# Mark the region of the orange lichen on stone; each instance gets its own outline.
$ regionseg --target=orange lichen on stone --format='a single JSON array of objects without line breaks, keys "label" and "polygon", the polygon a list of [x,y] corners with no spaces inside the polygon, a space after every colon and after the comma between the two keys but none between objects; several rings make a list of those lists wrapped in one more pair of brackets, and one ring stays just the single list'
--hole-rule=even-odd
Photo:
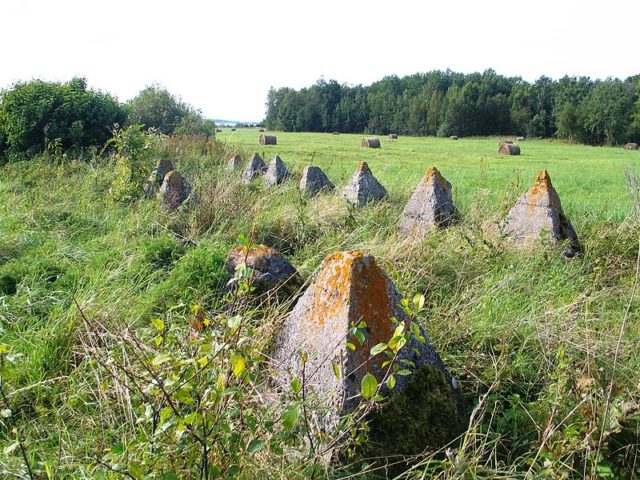
[{"label": "orange lichen on stone", "polygon": [[358,172],[370,174],[372,173],[370,168],[367,163],[368,162],[362,161],[358,166],[356,170],[356,173],[360,173]]},{"label": "orange lichen on stone", "polygon": [[439,186],[445,190],[445,191],[449,189],[444,178],[436,167],[432,167],[427,170],[424,178],[423,179],[423,189],[428,183],[432,179],[437,182]]},{"label": "orange lichen on stone", "polygon": [[550,177],[547,171],[543,170],[544,171],[539,172],[534,183],[534,184],[530,190],[530,196],[533,203],[542,195],[549,192],[553,188]]},{"label": "orange lichen on stone", "polygon": [[256,257],[265,255],[270,254],[278,254],[271,247],[264,245],[260,245],[248,249],[248,248],[244,246],[239,246],[234,249],[232,253],[239,254],[243,254],[249,257]]},{"label": "orange lichen on stone", "polygon": [[538,207],[544,204],[544,196],[548,197],[549,204],[555,208],[560,208],[560,204],[558,196],[554,189],[549,175],[547,171],[545,170],[539,172],[533,185],[529,191],[529,202],[530,206],[529,217],[533,217],[535,214]]},{"label": "orange lichen on stone", "polygon": [[[377,265],[373,257],[365,257],[361,252],[336,252],[325,260],[323,268],[316,280],[311,303],[313,307],[306,319],[304,330],[307,337],[315,337],[322,334],[323,330],[333,330],[340,327],[331,323],[340,321],[340,317],[348,316],[350,326],[359,324],[362,320],[366,323],[365,342],[362,346],[355,339],[344,339],[356,345],[356,364],[365,363],[369,358],[371,348],[379,343],[388,342],[392,337],[395,327],[391,319],[394,308],[390,301],[386,276]],[[380,355],[374,359],[379,367],[386,357]],[[368,364],[365,370],[370,370]]]}]

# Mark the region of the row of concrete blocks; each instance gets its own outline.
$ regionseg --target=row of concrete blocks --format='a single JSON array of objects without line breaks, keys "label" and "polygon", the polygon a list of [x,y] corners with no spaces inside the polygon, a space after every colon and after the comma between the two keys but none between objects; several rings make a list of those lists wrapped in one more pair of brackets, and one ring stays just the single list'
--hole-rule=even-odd
[{"label": "row of concrete blocks", "polygon": [[[570,246],[565,252],[565,257],[572,257],[581,250],[577,235],[573,227],[564,214],[558,194],[552,184],[549,173],[545,170],[539,173],[532,187],[525,193],[521,195],[500,227],[501,232],[507,235],[517,243],[530,244],[544,237],[555,244],[567,240]],[[402,213],[399,224],[400,233],[422,238],[430,229],[446,227],[459,221],[460,215],[453,202],[451,185],[440,173],[436,167],[429,169],[413,193]],[[369,203],[382,201],[387,195],[387,191],[375,177],[366,162],[361,162],[351,179],[342,191],[342,196],[349,202],[358,207],[363,207]],[[280,156],[276,155],[267,167],[260,156],[255,153],[242,173],[242,182],[248,184],[257,177],[264,176],[264,182],[268,185],[276,185],[282,182],[290,175]],[[322,191],[332,191],[335,187],[319,167],[306,166],[299,183],[299,187],[302,192],[314,195]],[[241,161],[238,154],[229,160],[227,168],[232,171],[240,168]]]}]

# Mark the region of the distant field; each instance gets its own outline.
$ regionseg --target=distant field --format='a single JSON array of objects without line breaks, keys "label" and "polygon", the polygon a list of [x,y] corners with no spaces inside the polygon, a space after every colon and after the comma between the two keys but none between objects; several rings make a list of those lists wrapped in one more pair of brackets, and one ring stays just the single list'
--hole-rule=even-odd
[{"label": "distant field", "polygon": [[248,154],[257,151],[267,162],[277,153],[296,174],[306,165],[312,164],[322,167],[338,187],[346,183],[359,161],[366,160],[378,178],[387,188],[392,196],[407,198],[427,168],[435,165],[453,185],[454,200],[463,212],[478,194],[488,195],[491,205],[498,207],[505,194],[509,198],[527,189],[540,169],[547,169],[560,196],[567,215],[579,225],[584,219],[621,221],[631,213],[632,205],[625,176],[626,170],[640,171],[640,151],[626,151],[621,148],[583,146],[545,140],[527,140],[520,143],[523,155],[512,157],[497,155],[498,138],[463,138],[457,141],[432,137],[400,137],[396,142],[382,136],[380,149],[365,149],[359,146],[363,135],[346,134],[334,135],[322,133],[293,133],[275,132],[279,143],[275,146],[262,146],[258,144],[259,133],[257,129],[238,129],[235,133],[226,128],[216,136],[221,142],[239,146]]}]

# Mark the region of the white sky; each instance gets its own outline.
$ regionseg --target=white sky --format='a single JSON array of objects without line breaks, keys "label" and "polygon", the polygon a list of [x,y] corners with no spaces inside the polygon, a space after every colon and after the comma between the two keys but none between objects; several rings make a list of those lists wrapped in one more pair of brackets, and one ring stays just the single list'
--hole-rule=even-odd
[{"label": "white sky", "polygon": [[493,68],[500,74],[534,80],[543,74],[557,79],[565,74],[623,78],[640,72],[638,60],[640,0],[469,0],[431,1],[325,0],[320,2],[283,0],[260,2],[252,0],[179,1],[149,0],[0,0],[0,88],[6,88],[16,81],[34,78],[65,81],[76,75],[87,77],[90,87],[106,90],[125,102],[150,83],[158,82],[209,117],[250,121],[263,119],[268,88],[286,86],[298,88],[311,85],[322,76],[351,84],[368,84],[390,74],[402,75],[446,68],[465,73]]}]

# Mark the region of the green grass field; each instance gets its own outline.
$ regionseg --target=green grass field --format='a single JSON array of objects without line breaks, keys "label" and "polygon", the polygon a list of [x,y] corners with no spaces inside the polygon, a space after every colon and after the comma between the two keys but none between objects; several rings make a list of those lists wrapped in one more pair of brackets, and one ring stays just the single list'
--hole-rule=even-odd
[{"label": "green grass field", "polygon": [[396,142],[381,136],[381,149],[367,149],[359,146],[363,135],[277,132],[277,146],[262,146],[258,144],[259,133],[257,129],[238,129],[235,133],[226,128],[216,137],[222,142],[232,146],[239,146],[247,152],[259,152],[267,163],[276,152],[298,174],[305,165],[319,165],[335,184],[340,186],[347,182],[359,161],[367,161],[378,178],[397,199],[407,199],[427,168],[435,165],[453,185],[456,202],[463,211],[479,195],[487,195],[493,206],[504,195],[526,190],[540,170],[547,169],[559,193],[566,212],[579,223],[582,216],[603,220],[621,221],[631,214],[632,206],[625,175],[626,170],[640,168],[640,151],[626,151],[621,148],[593,147],[546,140],[527,140],[520,143],[523,155],[510,157],[497,154],[498,138],[464,138],[457,141],[433,137],[400,137]]},{"label": "green grass field", "polygon": [[[171,380],[179,370],[195,363],[203,368],[175,400],[185,414],[212,414],[212,435],[206,439],[210,478],[337,478],[349,475],[370,479],[375,473],[368,462],[334,464],[320,472],[303,439],[307,433],[302,420],[292,429],[279,429],[278,409],[258,395],[267,383],[268,369],[259,352],[267,352],[294,296],[228,298],[225,257],[243,235],[281,250],[308,281],[326,256],[338,250],[353,249],[373,253],[406,298],[423,293],[426,307],[418,316],[475,411],[468,431],[447,455],[431,449],[413,459],[418,478],[636,478],[640,403],[640,304],[636,295],[639,224],[625,173],[640,173],[640,152],[527,140],[519,157],[497,156],[497,139],[402,138],[392,143],[383,138],[381,150],[361,149],[359,135],[278,133],[278,146],[259,147],[257,129],[242,129],[231,135],[226,128],[217,138],[218,145],[164,138],[157,155],[170,156],[198,192],[201,201],[194,209],[166,214],[152,198],[117,203],[109,195],[115,167],[106,157],[80,161],[37,159],[0,168],[0,336],[3,388],[6,398],[0,426],[0,478],[29,478],[18,439],[37,478],[200,478],[201,447],[154,386],[158,386],[135,353],[161,360],[153,364],[158,378]],[[585,248],[584,256],[568,262],[561,258],[561,246],[545,245],[536,250],[521,250],[483,231],[482,223],[500,219],[543,167],[547,169]],[[338,196],[300,197],[294,180],[275,188],[265,188],[259,180],[247,187],[223,167],[236,149],[246,158],[257,150],[267,162],[277,152],[295,174],[308,164],[320,165],[339,189],[346,183],[359,161],[366,160],[390,193],[390,200],[354,212]],[[396,233],[397,217],[425,170],[435,165],[454,186],[454,200],[464,215],[461,225],[430,233],[421,244],[412,244]],[[219,383],[219,372],[228,372],[234,353],[247,359],[246,377],[229,376],[220,396],[193,397]],[[211,353],[211,345],[218,345],[239,317],[243,334],[219,355]],[[195,304],[214,323],[200,334],[192,330]],[[144,347],[131,342],[134,334]]]}]

